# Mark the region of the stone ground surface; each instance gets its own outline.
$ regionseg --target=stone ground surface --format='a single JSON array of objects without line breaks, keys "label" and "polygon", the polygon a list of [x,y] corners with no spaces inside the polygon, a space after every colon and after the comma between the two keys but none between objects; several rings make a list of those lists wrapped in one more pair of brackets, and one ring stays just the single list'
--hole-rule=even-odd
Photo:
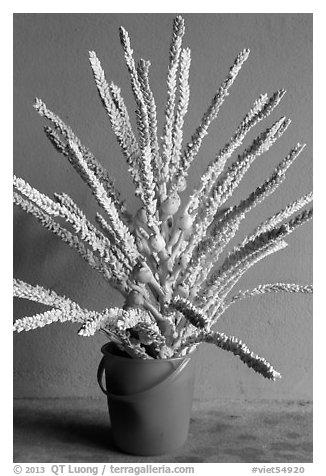
[{"label": "stone ground surface", "polygon": [[128,463],[145,463],[149,462],[178,463],[312,463],[312,403],[305,401],[234,401],[194,402],[188,441],[182,448],[170,454],[161,456],[141,457],[120,453],[113,444],[107,409],[105,400],[85,399],[19,399],[14,401],[14,463],[56,463],[60,462],[83,463],[95,462]]}]

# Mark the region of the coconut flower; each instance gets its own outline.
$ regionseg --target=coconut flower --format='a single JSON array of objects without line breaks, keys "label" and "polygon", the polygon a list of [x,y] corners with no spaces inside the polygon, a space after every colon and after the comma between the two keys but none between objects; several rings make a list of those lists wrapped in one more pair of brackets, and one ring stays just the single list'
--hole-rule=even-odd
[{"label": "coconut flower", "polygon": [[242,118],[227,144],[221,147],[186,200],[180,197],[187,186],[187,177],[213,122],[220,112],[250,55],[248,48],[239,52],[201,117],[198,126],[183,147],[184,126],[191,97],[190,85],[191,49],[183,44],[186,24],[180,15],[173,21],[167,76],[167,98],[161,137],[156,104],[150,80],[150,61],[143,59],[135,59],[129,34],[122,26],[119,31],[123,54],[136,106],[135,129],[120,90],[114,82],[108,81],[100,61],[94,51],[89,52],[90,66],[101,102],[125,160],[134,185],[139,208],[134,217],[128,210],[109,173],[64,121],[40,99],[36,99],[34,108],[46,122],[44,131],[51,144],[72,166],[89,188],[102,212],[96,214],[94,225],[67,193],[55,193],[53,199],[35,189],[22,178],[14,177],[14,203],[38,220],[40,224],[59,237],[73,249],[112,286],[122,294],[124,301],[123,308],[112,307],[97,311],[83,308],[73,301],[39,285],[33,285],[14,279],[14,296],[38,302],[50,307],[45,312],[15,320],[13,329],[18,332],[31,330],[56,322],[79,322],[79,335],[87,337],[99,332],[132,358],[161,359],[182,356],[193,352],[200,343],[212,344],[235,355],[250,368],[273,381],[281,375],[263,358],[255,354],[239,338],[227,336],[212,327],[229,307],[243,299],[271,292],[312,293],[312,286],[292,283],[276,283],[260,284],[250,290],[241,290],[232,296],[232,289],[251,267],[264,258],[285,248],[287,235],[312,218],[312,208],[305,208],[312,200],[312,192],[300,197],[259,224],[220,261],[220,256],[236,235],[248,213],[276,191],[283,183],[289,169],[304,149],[304,144],[295,144],[267,179],[238,204],[225,208],[225,204],[258,158],[282,138],[291,121],[285,117],[274,118],[273,124],[258,134],[251,144],[241,150],[245,138],[254,127],[272,114],[283,98],[286,90],[280,89],[271,95],[263,94],[248,105],[248,113]]}]

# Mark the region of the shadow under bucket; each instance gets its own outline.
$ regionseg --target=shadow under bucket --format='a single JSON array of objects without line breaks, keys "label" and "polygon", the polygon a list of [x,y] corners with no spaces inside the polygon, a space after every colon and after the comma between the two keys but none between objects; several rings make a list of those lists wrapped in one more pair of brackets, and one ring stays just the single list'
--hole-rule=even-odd
[{"label": "shadow under bucket", "polygon": [[[101,349],[103,356],[98,369],[98,381],[102,390],[107,396],[108,405],[114,441],[121,450],[128,453],[139,455],[158,455],[173,451],[184,444],[188,435],[193,395],[195,368],[195,354],[180,358],[166,359],[134,359],[119,355],[110,344],[106,344]],[[102,382],[104,371],[105,372],[106,390]]]}]

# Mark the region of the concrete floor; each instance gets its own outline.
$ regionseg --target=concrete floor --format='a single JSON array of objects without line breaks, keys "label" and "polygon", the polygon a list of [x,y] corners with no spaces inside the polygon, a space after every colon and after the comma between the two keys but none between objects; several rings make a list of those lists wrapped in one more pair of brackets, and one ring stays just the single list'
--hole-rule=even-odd
[{"label": "concrete floor", "polygon": [[195,463],[307,463],[312,462],[312,402],[301,401],[297,402],[265,401],[194,402],[188,441],[184,447],[169,455],[150,457],[140,457],[123,454],[116,449],[112,440],[105,399],[96,400],[88,399],[19,399],[14,401],[14,463],[56,463],[72,462],[77,463],[102,462],[121,463],[134,462]]}]

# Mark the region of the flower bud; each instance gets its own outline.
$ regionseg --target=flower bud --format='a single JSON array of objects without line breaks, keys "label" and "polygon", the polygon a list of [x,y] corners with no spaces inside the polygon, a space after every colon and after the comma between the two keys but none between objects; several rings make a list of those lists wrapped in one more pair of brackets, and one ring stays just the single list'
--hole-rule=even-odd
[{"label": "flower bud", "polygon": [[161,205],[160,210],[162,214],[163,215],[167,217],[167,216],[174,215],[178,210],[180,206],[181,201],[179,195],[175,193],[175,194],[172,195],[168,197],[164,201]]},{"label": "flower bud", "polygon": [[139,282],[144,283],[148,283],[152,281],[153,277],[150,269],[146,267],[142,267],[137,269],[136,269],[134,273],[134,279]]},{"label": "flower bud", "polygon": [[164,249],[166,244],[164,239],[161,235],[157,234],[158,235],[151,235],[148,242],[150,247],[153,251],[158,253]]},{"label": "flower bud", "polygon": [[141,208],[137,211],[136,216],[136,221],[137,221],[144,225],[147,225],[147,219],[148,221],[146,210],[143,208]]},{"label": "flower bud", "polygon": [[178,219],[178,228],[182,230],[187,230],[191,228],[193,222],[193,218],[186,212]]},{"label": "flower bud", "polygon": [[137,291],[133,290],[128,295],[126,299],[125,306],[128,307],[135,307],[143,305],[144,301],[144,299],[142,295]]}]

